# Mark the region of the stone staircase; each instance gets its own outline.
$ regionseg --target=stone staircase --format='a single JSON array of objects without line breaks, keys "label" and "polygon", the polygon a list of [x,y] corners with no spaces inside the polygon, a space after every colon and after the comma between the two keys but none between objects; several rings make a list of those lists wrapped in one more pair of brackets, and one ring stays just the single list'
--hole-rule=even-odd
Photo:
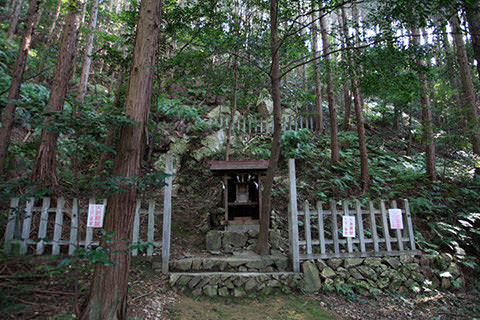
[{"label": "stone staircase", "polygon": [[[171,272],[169,282],[171,287],[183,292],[189,292],[195,295],[218,296],[230,296],[237,297],[265,295],[276,292],[288,293],[297,289],[302,278],[301,274],[288,271],[289,267],[288,257],[280,254],[261,256],[249,251],[234,252],[232,256],[189,257],[176,260],[171,262],[170,267]],[[162,264],[154,262],[153,268],[159,268]]]}]

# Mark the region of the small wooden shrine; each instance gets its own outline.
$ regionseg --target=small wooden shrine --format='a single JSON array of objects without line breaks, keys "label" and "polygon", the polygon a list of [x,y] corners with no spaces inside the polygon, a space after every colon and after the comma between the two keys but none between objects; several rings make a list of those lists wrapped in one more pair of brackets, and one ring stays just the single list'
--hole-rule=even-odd
[{"label": "small wooden shrine", "polygon": [[254,230],[259,228],[259,217],[262,204],[261,194],[260,190],[268,167],[269,161],[210,161],[210,169],[214,175],[223,177],[223,199],[225,210],[225,229],[233,231]]}]

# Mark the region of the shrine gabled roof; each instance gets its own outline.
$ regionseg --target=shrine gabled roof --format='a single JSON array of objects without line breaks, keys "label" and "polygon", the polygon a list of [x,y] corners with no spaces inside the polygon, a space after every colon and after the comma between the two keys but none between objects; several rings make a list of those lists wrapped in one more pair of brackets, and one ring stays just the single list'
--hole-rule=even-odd
[{"label": "shrine gabled roof", "polygon": [[240,171],[247,172],[249,171],[262,172],[267,170],[269,164],[269,160],[255,160],[251,161],[248,160],[244,161],[209,161],[211,171],[216,172]]}]

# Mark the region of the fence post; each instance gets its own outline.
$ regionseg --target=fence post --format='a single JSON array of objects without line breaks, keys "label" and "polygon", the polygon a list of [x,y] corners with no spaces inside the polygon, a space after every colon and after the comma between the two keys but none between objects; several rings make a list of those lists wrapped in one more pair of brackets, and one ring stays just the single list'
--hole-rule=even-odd
[{"label": "fence post", "polygon": [[72,211],[71,226],[69,244],[69,248],[68,253],[69,255],[73,255],[78,246],[78,236],[79,216],[78,199],[74,198],[72,204]]},{"label": "fence post", "polygon": [[298,220],[297,197],[296,182],[295,163],[295,159],[289,159],[289,184],[290,188],[289,215],[289,234],[290,242],[289,240],[290,248],[289,252],[292,258],[293,270],[295,272],[300,272],[299,249]]},{"label": "fence post", "polygon": [[57,200],[57,205],[55,219],[54,234],[52,248],[52,255],[58,255],[60,252],[60,242],[62,233],[63,225],[63,209],[65,202],[64,198],[62,197],[58,199]]},{"label": "fence post", "polygon": [[10,210],[8,218],[8,220],[5,232],[5,247],[4,249],[6,254],[10,253],[14,236],[17,219],[19,219],[18,214],[19,198],[13,198],[10,202]]},{"label": "fence post", "polygon": [[48,217],[48,210],[50,207],[50,198],[46,197],[47,198],[43,198],[40,221],[39,226],[38,235],[39,241],[37,244],[36,250],[36,254],[39,255],[43,254],[45,247],[45,243],[44,238],[46,238],[47,229]]},{"label": "fence post", "polygon": [[172,210],[171,209],[172,184],[173,180],[173,158],[172,154],[166,154],[166,164],[165,173],[171,175],[165,179],[166,184],[164,192],[164,202],[162,234],[162,273],[168,273],[169,269],[170,243],[170,237],[171,215]]},{"label": "fence post", "polygon": [[35,200],[34,198],[30,198],[26,205],[25,213],[25,217],[23,222],[22,231],[22,241],[20,249],[20,254],[26,254],[28,248],[27,245],[27,241],[29,240],[31,227],[32,213],[33,208]]}]

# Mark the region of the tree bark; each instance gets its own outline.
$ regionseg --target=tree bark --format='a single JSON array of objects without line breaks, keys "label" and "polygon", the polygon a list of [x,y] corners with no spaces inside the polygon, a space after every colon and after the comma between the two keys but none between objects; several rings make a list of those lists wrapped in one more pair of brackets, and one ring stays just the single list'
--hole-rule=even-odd
[{"label": "tree bark", "polygon": [[[452,35],[454,39],[456,48],[456,56],[458,64],[460,76],[463,88],[464,100],[467,106],[467,133],[469,134],[474,154],[480,155],[480,135],[478,127],[479,125],[479,111],[476,102],[476,95],[474,89],[470,68],[464,42],[459,24],[458,16],[456,14],[449,19],[452,29]],[[480,171],[480,168],[476,168],[477,172]]]},{"label": "tree bark", "polygon": [[17,0],[14,7],[14,10],[11,17],[10,22],[10,24],[7,33],[8,34],[7,39],[10,40],[12,39],[15,33],[20,16],[23,3],[23,0]]},{"label": "tree bark", "polygon": [[80,104],[84,103],[88,82],[90,70],[92,60],[90,56],[91,56],[93,49],[93,44],[95,35],[94,31],[96,27],[97,23],[98,10],[99,6],[99,0],[93,0],[90,16],[89,27],[89,32],[86,43],[86,50],[84,55],[83,64],[80,81],[79,85],[78,92],[76,99]]},{"label": "tree bark", "polygon": [[[151,66],[155,65],[161,16],[162,1],[154,0],[142,0],[140,10],[134,52],[126,100],[126,114],[135,121],[135,125],[126,125],[121,128],[114,168],[113,172],[114,176],[122,176],[130,180],[140,173],[141,160],[143,156],[145,139],[145,129],[148,119],[151,101],[154,70]],[[132,235],[137,189],[133,186],[127,184],[122,187],[128,191],[115,193],[109,199],[106,211],[104,229],[108,232],[114,232],[110,241],[102,240],[100,245],[108,251],[110,260],[117,265],[109,266],[101,264],[96,265],[94,277],[91,284],[89,298],[79,319],[100,320],[122,320],[127,319],[127,308],[128,276],[131,257],[128,249]]]},{"label": "tree bark", "polygon": [[2,116],[2,125],[0,128],[0,177],[4,172],[4,164],[10,140],[12,125],[14,120],[16,108],[16,103],[11,102],[19,99],[22,80],[25,69],[32,37],[34,33],[37,19],[40,13],[39,8],[42,0],[30,0],[27,16],[27,20],[23,36],[19,47],[10,85],[8,97],[9,102],[5,107]]},{"label": "tree bark", "polygon": [[475,59],[477,62],[476,66],[479,78],[480,78],[480,6],[478,1],[464,0],[464,7],[466,15],[467,20],[469,25],[469,32],[471,36],[472,46],[474,54]]},{"label": "tree bark", "polygon": [[[69,13],[66,19],[61,45],[60,51],[57,62],[48,103],[45,110],[50,113],[62,113],[69,79],[73,68],[73,64],[80,22],[82,13],[78,10],[82,7],[82,0],[69,0]],[[42,185],[53,184],[53,187],[57,185],[55,160],[56,156],[56,148],[58,135],[59,134],[48,128],[51,121],[50,117],[45,120],[47,128],[43,128],[41,134],[41,142],[38,148],[35,167],[32,173],[32,180]]]},{"label": "tree bark", "polygon": [[233,126],[234,118],[237,111],[237,103],[238,81],[238,64],[237,57],[235,57],[234,60],[233,64],[234,70],[234,81],[232,110],[231,111],[228,127],[225,144],[225,161],[229,160],[230,149],[231,137]]},{"label": "tree bark", "polygon": [[316,6],[314,1],[312,1],[312,12],[311,16],[312,22],[312,27],[311,31],[312,35],[312,41],[313,55],[314,59],[313,66],[315,86],[315,132],[322,134],[324,130],[324,118],[322,102],[322,88],[320,70],[320,63],[318,58],[319,54],[318,35],[318,17],[315,10]]},{"label": "tree bark", "polygon": [[274,176],[275,172],[277,168],[280,155],[281,125],[281,113],[280,84],[281,78],[279,60],[278,23],[278,0],[270,0],[270,43],[272,59],[272,65],[270,77],[272,90],[273,108],[274,129],[271,153],[269,163],[262,193],[262,206],[260,214],[260,227],[257,244],[255,250],[258,254],[265,255],[269,253],[269,230],[271,206],[271,200]]},{"label": "tree bark", "polygon": [[[349,62],[352,71],[351,78],[351,84],[354,103],[356,120],[357,122],[357,133],[359,141],[359,145],[361,169],[361,179],[362,191],[365,192],[370,184],[370,180],[368,164],[368,154],[366,144],[366,137],[363,119],[361,102],[357,78],[357,69],[358,67],[355,63],[353,53],[347,53]],[[345,10],[342,6],[341,11],[343,26],[343,31],[345,39],[345,47],[349,47],[348,28]]]},{"label": "tree bark", "polygon": [[[422,119],[422,137],[425,147],[425,155],[426,171],[427,175],[431,181],[435,181],[437,179],[436,170],[436,166],[435,143],[433,133],[433,125],[430,98],[428,92],[428,82],[424,71],[420,70],[418,73],[418,77],[422,88],[421,97]],[[420,43],[419,39],[420,35],[418,28],[412,28],[411,32],[413,44],[418,47]],[[425,67],[426,64],[423,58],[417,58],[417,64],[421,67]]]},{"label": "tree bark", "polygon": [[333,81],[332,72],[330,64],[330,57],[329,53],[330,49],[330,45],[328,39],[326,26],[324,14],[320,13],[320,23],[322,39],[323,47],[324,58],[326,69],[327,94],[329,110],[330,126],[331,152],[331,164],[336,165],[340,159],[338,137],[338,129],[336,111],[333,88]]}]

